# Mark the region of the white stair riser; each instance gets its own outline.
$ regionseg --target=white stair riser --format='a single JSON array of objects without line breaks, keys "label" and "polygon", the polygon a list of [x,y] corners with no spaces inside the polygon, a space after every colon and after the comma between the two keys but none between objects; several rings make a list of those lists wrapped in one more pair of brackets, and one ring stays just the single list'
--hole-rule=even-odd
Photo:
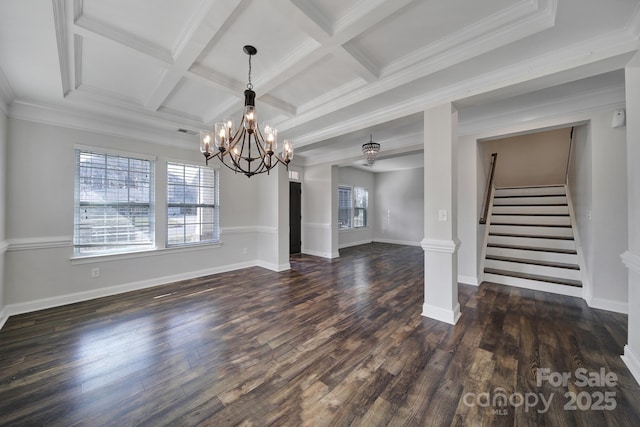
[{"label": "white stair riser", "polygon": [[526,206],[494,206],[492,213],[495,214],[534,214],[557,215],[568,215],[569,211],[568,206]]},{"label": "white stair riser", "polygon": [[501,225],[490,225],[490,233],[512,234],[516,234],[532,236],[548,236],[569,237],[573,237],[572,229],[567,227],[554,227],[532,226],[523,226]]},{"label": "white stair riser", "polygon": [[530,274],[542,276],[558,278],[574,280],[580,280],[580,271],[571,269],[545,266],[506,261],[486,259],[484,267],[489,268],[514,272]]},{"label": "white stair riser", "polygon": [[512,188],[497,188],[495,191],[495,197],[514,196],[530,196],[551,195],[555,195],[566,196],[566,194],[564,186],[555,186],[551,187],[534,187]]},{"label": "white stair riser", "polygon": [[526,279],[512,277],[486,273],[484,275],[484,280],[490,282],[507,285],[529,289],[555,293],[558,294],[577,297],[582,297],[582,288],[556,284]]},{"label": "white stair riser", "polygon": [[538,205],[561,204],[567,204],[567,200],[566,196],[545,196],[543,197],[514,197],[494,198],[493,204],[494,206],[505,205]]},{"label": "white stair riser", "polygon": [[524,224],[535,225],[570,225],[570,218],[567,216],[534,216],[502,215],[492,215],[490,221],[491,224],[519,224],[526,225]]},{"label": "white stair riser", "polygon": [[572,240],[566,240],[546,239],[526,237],[495,236],[494,236],[488,235],[488,244],[495,244],[515,246],[521,246],[538,248],[559,249],[575,250],[575,242]]},{"label": "white stair riser", "polygon": [[527,259],[539,261],[553,262],[573,264],[578,264],[578,258],[576,254],[569,254],[549,252],[502,248],[491,247],[487,247],[486,254],[490,255],[515,258],[523,259]]}]

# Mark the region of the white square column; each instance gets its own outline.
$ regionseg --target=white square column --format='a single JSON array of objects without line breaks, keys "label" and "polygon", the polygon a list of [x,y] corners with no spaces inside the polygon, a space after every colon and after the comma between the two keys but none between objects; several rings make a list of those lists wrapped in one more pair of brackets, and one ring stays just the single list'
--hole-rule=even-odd
[{"label": "white square column", "polygon": [[640,224],[638,220],[640,216],[640,157],[640,53],[637,53],[625,69],[626,101],[626,116],[627,172],[628,233],[628,250],[621,257],[623,262],[629,270],[628,281],[629,291],[628,310],[628,342],[625,347],[623,359],[639,384],[640,382]]},{"label": "white square column", "polygon": [[450,102],[424,111],[424,238],[421,243],[424,252],[425,266],[424,301],[422,315],[454,325],[460,317],[460,306],[458,302],[457,263],[457,251],[459,244],[457,237],[457,188],[456,153],[458,120],[457,111]]}]

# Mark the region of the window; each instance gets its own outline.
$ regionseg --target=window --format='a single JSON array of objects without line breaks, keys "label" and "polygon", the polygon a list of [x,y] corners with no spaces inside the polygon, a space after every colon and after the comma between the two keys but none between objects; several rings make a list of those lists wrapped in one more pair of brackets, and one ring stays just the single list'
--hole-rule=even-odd
[{"label": "window", "polygon": [[354,208],[353,227],[367,227],[367,219],[368,197],[368,190],[363,188],[354,187]]},{"label": "window", "polygon": [[360,187],[339,186],[338,191],[338,225],[339,229],[357,228],[366,227],[368,224],[367,220],[368,198],[368,190]]},{"label": "window", "polygon": [[352,187],[339,186],[338,193],[338,229],[352,228],[352,204],[353,200],[352,195]]},{"label": "window", "polygon": [[152,160],[129,157],[124,155],[99,153],[81,149],[76,149],[74,236],[74,250],[77,255],[90,255],[140,250],[154,248],[154,234],[152,204]]},{"label": "window", "polygon": [[219,237],[218,172],[210,167],[169,162],[167,168],[167,246],[219,242]]}]

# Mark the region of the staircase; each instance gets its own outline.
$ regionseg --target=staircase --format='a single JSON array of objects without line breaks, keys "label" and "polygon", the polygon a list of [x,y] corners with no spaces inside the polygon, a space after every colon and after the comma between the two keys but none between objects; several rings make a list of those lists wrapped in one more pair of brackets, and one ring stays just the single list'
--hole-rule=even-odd
[{"label": "staircase", "polygon": [[495,188],[487,225],[488,231],[484,264],[484,281],[581,297],[582,287],[578,258],[565,186],[543,186],[539,187]]}]

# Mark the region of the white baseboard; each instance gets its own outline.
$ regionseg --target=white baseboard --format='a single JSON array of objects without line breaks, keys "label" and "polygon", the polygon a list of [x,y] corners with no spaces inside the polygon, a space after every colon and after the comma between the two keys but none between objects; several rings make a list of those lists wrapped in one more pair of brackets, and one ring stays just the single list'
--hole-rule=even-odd
[{"label": "white baseboard", "polygon": [[335,253],[325,252],[316,251],[308,249],[302,248],[302,253],[308,255],[314,256],[331,259],[340,257],[338,252]]},{"label": "white baseboard", "polygon": [[367,244],[369,244],[373,242],[373,241],[369,239],[370,240],[366,240],[354,242],[349,242],[341,244],[339,244],[339,249]]},{"label": "white baseboard", "polygon": [[462,275],[458,275],[457,280],[460,283],[466,284],[474,286],[479,286],[480,283],[476,277]]},{"label": "white baseboard", "polygon": [[9,314],[7,308],[5,307],[3,307],[1,311],[0,309],[0,329],[2,329],[2,328],[8,319],[9,318]]},{"label": "white baseboard", "polygon": [[624,302],[609,300],[601,298],[595,298],[584,298],[589,307],[624,314],[628,314],[628,303]]},{"label": "white baseboard", "polygon": [[427,303],[423,303],[423,309],[422,316],[427,317],[450,324],[455,325],[461,316],[459,303],[456,303],[455,307],[451,309],[446,309],[439,307]]},{"label": "white baseboard", "polygon": [[7,305],[3,312],[3,318],[19,314],[27,313],[60,306],[94,299],[147,288],[199,277],[231,271],[256,266],[256,261],[240,263],[179,274],[161,277],[135,282],[101,288],[93,290],[74,293],[19,303]]},{"label": "white baseboard", "polygon": [[411,246],[421,246],[421,241],[412,241],[398,240],[390,239],[378,238],[374,238],[373,242],[380,243],[385,243],[402,245]]},{"label": "white baseboard", "polygon": [[291,269],[290,263],[289,262],[282,264],[279,265],[262,261],[258,261],[257,266],[273,271],[278,272],[289,270]]},{"label": "white baseboard", "polygon": [[624,353],[621,357],[629,369],[638,384],[640,385],[640,360],[631,350],[630,345],[625,345],[624,349]]}]

